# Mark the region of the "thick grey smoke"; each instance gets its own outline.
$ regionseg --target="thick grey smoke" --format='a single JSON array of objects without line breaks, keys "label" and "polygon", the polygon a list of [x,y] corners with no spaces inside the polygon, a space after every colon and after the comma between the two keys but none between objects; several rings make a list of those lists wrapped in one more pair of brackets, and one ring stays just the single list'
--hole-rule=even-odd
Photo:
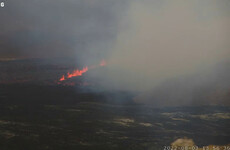
[{"label": "thick grey smoke", "polygon": [[109,60],[111,64],[111,69],[122,70],[118,74],[111,72],[112,77],[122,83],[128,84],[129,88],[145,89],[157,84],[166,79],[188,74],[205,69],[213,65],[229,58],[230,36],[229,31],[230,21],[229,17],[222,16],[220,17],[212,17],[202,20],[200,14],[195,11],[196,2],[191,1],[178,1],[169,2],[157,10],[152,9],[154,3],[136,2],[132,2],[128,12],[121,22],[121,26],[129,26],[120,31],[114,44],[113,50],[110,56]]},{"label": "thick grey smoke", "polygon": [[[119,28],[117,38],[113,43],[111,52],[108,58],[108,67],[105,74],[100,74],[99,78],[103,78],[102,83],[106,88],[111,88],[136,91],[141,91],[143,95],[136,98],[137,102],[146,102],[159,105],[185,105],[193,103],[205,104],[204,99],[209,105],[208,97],[219,90],[223,90],[224,100],[226,102],[226,96],[229,100],[229,81],[226,77],[220,81],[218,76],[222,76],[226,72],[227,67],[226,63],[230,60],[230,8],[230,2],[222,0],[218,1],[213,0],[209,1],[191,1],[187,0],[165,1],[147,1],[132,1],[126,13],[119,22]],[[225,67],[220,70],[215,67],[219,66]],[[227,81],[228,87],[224,85]],[[215,100],[212,104],[216,104]],[[213,85],[213,88],[208,87]]]},{"label": "thick grey smoke", "polygon": [[117,31],[117,23],[122,13],[127,5],[127,3],[120,0],[50,0],[46,1],[34,0],[22,0],[18,1],[10,0],[5,1],[5,7],[0,9],[0,58],[37,58],[68,57],[75,57],[78,61],[87,59],[88,61],[97,57],[99,60],[106,55],[106,51],[100,49],[108,49],[108,45],[111,40],[115,38]]},{"label": "thick grey smoke", "polygon": [[[230,0],[155,0],[85,0],[52,0],[47,1],[31,0],[21,0],[19,1],[6,1],[5,8],[0,9],[0,58],[9,58],[13,57],[18,58],[44,57],[48,58],[59,57],[74,57],[78,63],[85,64],[93,64],[97,63],[102,59],[107,60],[107,67],[101,70],[89,71],[88,75],[106,89],[115,89],[133,91],[143,93],[134,100],[141,102],[145,102],[162,105],[159,100],[168,104],[176,103],[185,104],[195,103],[197,97],[202,97],[195,91],[208,91],[203,97],[207,97],[218,90],[223,89],[224,97],[228,97],[229,83],[225,75],[221,81],[219,77],[230,73],[225,71],[229,63],[230,57],[230,32],[229,28],[230,24]],[[220,87],[213,90],[209,86]],[[176,102],[169,101],[172,99],[177,100]],[[221,66],[221,71],[217,68]]]}]

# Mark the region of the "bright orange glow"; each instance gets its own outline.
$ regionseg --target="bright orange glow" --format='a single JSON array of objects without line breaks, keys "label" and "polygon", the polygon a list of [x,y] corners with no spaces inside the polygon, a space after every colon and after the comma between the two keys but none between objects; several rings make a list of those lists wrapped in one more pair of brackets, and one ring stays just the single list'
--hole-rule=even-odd
[{"label": "bright orange glow", "polygon": [[101,66],[106,66],[106,61],[104,60],[102,60],[99,65],[93,65],[88,67],[88,66],[85,67],[81,70],[77,69],[72,72],[73,73],[68,72],[67,75],[63,75],[59,80],[61,83],[61,81],[65,81],[65,80],[73,77],[82,76],[82,74],[86,72],[90,69],[94,69]]},{"label": "bright orange glow", "polygon": [[58,80],[60,81],[64,81],[65,80],[65,76],[64,75]]},{"label": "bright orange glow", "polygon": [[88,71],[88,67],[85,67],[81,70],[77,70],[79,69],[74,70],[72,73],[68,72],[66,78],[64,74],[59,80],[60,81],[64,81],[68,78],[77,77],[78,76],[82,76],[82,74]]},{"label": "bright orange glow", "polygon": [[70,73],[68,71],[67,75],[67,78],[77,77],[78,76],[82,76],[82,74],[88,71],[88,67],[85,67],[81,70],[77,70],[79,69],[72,71],[74,72]]}]

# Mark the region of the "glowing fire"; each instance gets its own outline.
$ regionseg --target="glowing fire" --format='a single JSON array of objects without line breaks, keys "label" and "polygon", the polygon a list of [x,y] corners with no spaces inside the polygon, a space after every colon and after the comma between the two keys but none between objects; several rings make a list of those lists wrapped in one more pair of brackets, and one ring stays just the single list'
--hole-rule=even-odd
[{"label": "glowing fire", "polygon": [[66,76],[64,75],[59,79],[60,83],[61,81],[65,81],[65,80],[73,77],[82,76],[82,74],[86,72],[90,69],[92,69],[102,66],[106,66],[106,64],[105,60],[102,60],[99,65],[94,65],[89,67],[87,66],[85,67],[81,70],[77,69],[72,72],[73,73],[68,72]]},{"label": "glowing fire", "polygon": [[58,80],[60,81],[64,81],[65,80],[65,76],[64,75]]},{"label": "glowing fire", "polygon": [[77,70],[79,69],[72,71],[74,72],[70,73],[68,71],[67,75],[67,78],[70,78],[78,76],[82,76],[82,74],[88,71],[88,67],[85,67],[81,70]]},{"label": "glowing fire", "polygon": [[80,76],[82,76],[82,74],[88,71],[88,67],[85,67],[81,70],[77,70],[79,69],[74,70],[72,73],[68,72],[66,78],[64,74],[63,76],[59,79],[59,81],[63,81],[70,78]]}]

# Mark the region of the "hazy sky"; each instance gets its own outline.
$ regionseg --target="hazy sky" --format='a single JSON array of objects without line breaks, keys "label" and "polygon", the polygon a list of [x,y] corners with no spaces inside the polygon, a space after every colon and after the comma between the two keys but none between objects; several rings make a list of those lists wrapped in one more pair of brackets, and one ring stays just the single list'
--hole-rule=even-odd
[{"label": "hazy sky", "polygon": [[116,36],[118,20],[128,3],[121,0],[50,0],[46,1],[34,0],[23,0],[17,1],[15,0],[5,1],[5,7],[0,9],[0,19],[1,17],[0,26],[0,58],[9,57],[53,57],[91,55],[103,55],[98,49],[92,50],[92,47],[98,47],[97,45],[104,49],[108,48],[107,43]]},{"label": "hazy sky", "polygon": [[[87,64],[98,63],[101,59],[105,59],[108,64],[107,68],[103,71],[96,72],[88,72],[88,75],[105,87],[110,88],[116,88],[120,90],[145,91],[141,97],[141,101],[146,100],[152,102],[165,102],[160,99],[173,100],[181,100],[176,103],[187,103],[194,102],[194,95],[194,90],[200,93],[207,93],[209,97],[226,97],[222,99],[229,99],[229,80],[226,75],[230,74],[227,70],[230,59],[230,0],[49,0],[45,1],[35,0],[6,0],[5,7],[0,9],[0,59],[4,58],[71,57],[75,58],[82,64]],[[218,91],[222,91],[222,96],[218,96]],[[214,89],[206,90],[210,87],[215,87]],[[164,90],[157,90],[160,86]],[[219,65],[223,69],[217,69]],[[177,102],[167,102],[169,104]]]},{"label": "hazy sky", "polygon": [[[207,30],[212,30],[209,23],[214,23],[225,32],[227,32],[226,25],[224,21],[228,22],[230,4],[229,0],[187,0],[183,1],[179,0],[174,1],[164,0],[124,0],[50,0],[46,1],[32,0],[11,0],[5,2],[5,8],[0,8],[0,58],[9,57],[52,57],[71,56],[76,55],[76,57],[106,57],[108,52],[113,51],[111,46],[123,30],[134,28],[131,22],[134,22],[135,26],[138,25],[141,30],[152,26],[153,30],[149,29],[151,33],[148,34],[155,34],[154,26],[156,25],[155,29],[162,27],[161,31],[169,32],[171,36],[166,40],[170,40],[176,32],[181,29],[182,33],[190,27],[199,28],[199,21],[203,26],[207,25]],[[134,30],[129,30],[135,37],[138,36],[141,38],[143,32]],[[150,39],[154,42],[161,41],[163,37],[166,33],[162,33],[158,40]],[[226,39],[229,35],[220,35],[218,38]],[[170,41],[163,40],[164,44],[170,46]],[[201,35],[205,33],[201,31]],[[202,28],[197,30],[203,30]]]},{"label": "hazy sky", "polygon": [[[134,84],[139,85],[139,88],[151,87],[168,78],[173,78],[182,75],[187,75],[199,71],[204,70],[218,63],[225,61],[230,60],[230,12],[230,1],[218,0],[203,0],[205,1],[194,0],[156,1],[147,0],[145,1],[135,1],[131,2],[126,13],[120,21],[117,37],[113,44],[112,49],[113,49],[108,59],[111,64],[109,77],[113,76],[114,79],[118,80],[119,85],[122,83],[129,86],[129,88],[135,88]],[[115,70],[119,70],[120,71],[114,74]]]}]

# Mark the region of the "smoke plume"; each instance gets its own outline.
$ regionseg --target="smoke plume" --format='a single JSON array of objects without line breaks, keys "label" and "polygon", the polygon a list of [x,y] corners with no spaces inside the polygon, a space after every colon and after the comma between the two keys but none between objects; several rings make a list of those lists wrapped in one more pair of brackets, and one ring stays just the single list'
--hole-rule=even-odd
[{"label": "smoke plume", "polygon": [[[117,38],[113,42],[109,51],[107,70],[103,74],[99,74],[97,78],[102,78],[103,86],[109,89],[114,89],[135,91],[142,92],[141,96],[136,98],[138,102],[146,102],[161,105],[184,105],[194,103],[210,104],[211,102],[207,101],[209,96],[220,90],[224,90],[221,98],[226,102],[226,97],[229,97],[229,86],[223,85],[228,81],[227,77],[220,79],[224,73],[230,74],[225,70],[228,68],[226,64],[230,58],[230,34],[229,30],[230,22],[229,14],[230,10],[225,5],[229,6],[229,2],[225,1],[207,1],[203,2],[197,1],[185,1],[183,0],[154,2],[146,0],[147,1],[134,1],[130,2],[129,8],[123,15],[119,21]],[[204,98],[206,102],[198,102],[203,100]],[[212,91],[209,86],[213,86]],[[211,104],[216,104],[216,100]],[[221,66],[222,69],[216,69]]]}]

